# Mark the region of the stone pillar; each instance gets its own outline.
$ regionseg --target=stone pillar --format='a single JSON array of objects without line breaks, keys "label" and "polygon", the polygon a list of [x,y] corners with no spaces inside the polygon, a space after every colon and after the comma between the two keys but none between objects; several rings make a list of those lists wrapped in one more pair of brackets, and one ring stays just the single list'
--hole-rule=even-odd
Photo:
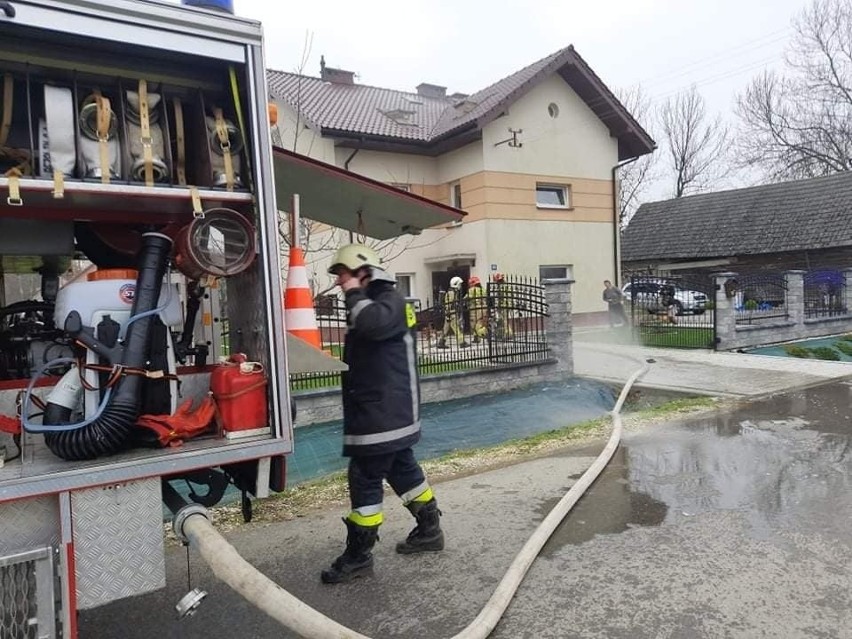
[{"label": "stone pillar", "polygon": [[571,286],[575,280],[567,279],[546,279],[542,281],[548,306],[548,315],[545,319],[545,328],[549,350],[552,356],[556,361],[555,367],[545,376],[549,379],[564,379],[573,375],[573,332]]},{"label": "stone pillar", "polygon": [[805,271],[801,270],[791,270],[785,272],[787,287],[787,299],[786,301],[789,320],[794,323],[797,327],[804,328],[805,315],[804,279]]},{"label": "stone pillar", "polygon": [[738,275],[732,272],[719,273],[714,275],[715,287],[715,298],[716,346],[717,350],[728,350],[735,347],[736,327],[736,319],[735,310],[736,296],[728,297],[726,293],[725,283],[732,279],[736,279]]},{"label": "stone pillar", "polygon": [[844,288],[841,292],[841,304],[844,314],[852,314],[852,268],[843,269],[844,281]]}]

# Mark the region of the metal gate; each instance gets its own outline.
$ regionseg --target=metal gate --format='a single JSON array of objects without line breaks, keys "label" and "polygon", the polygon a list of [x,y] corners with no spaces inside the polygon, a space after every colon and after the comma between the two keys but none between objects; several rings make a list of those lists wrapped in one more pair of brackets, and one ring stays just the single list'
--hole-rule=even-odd
[{"label": "metal gate", "polygon": [[642,344],[648,346],[687,348],[715,348],[716,338],[715,283],[709,275],[657,275],[653,276],[632,276],[623,289],[625,303],[629,308],[632,325]]}]

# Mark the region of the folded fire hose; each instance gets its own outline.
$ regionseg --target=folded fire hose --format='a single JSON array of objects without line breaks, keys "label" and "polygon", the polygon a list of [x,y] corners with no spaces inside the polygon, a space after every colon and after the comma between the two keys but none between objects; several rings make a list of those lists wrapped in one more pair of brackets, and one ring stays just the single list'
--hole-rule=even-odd
[{"label": "folded fire hose", "polygon": [[120,148],[118,134],[118,120],[109,100],[97,90],[84,100],[79,116],[80,136],[80,150],[82,170],[83,175],[88,178],[100,178],[103,183],[109,183],[112,178],[119,178],[121,173]]},{"label": "folded fire hose", "polygon": [[[176,510],[173,526],[179,537],[197,549],[219,578],[263,612],[300,636],[312,639],[371,639],[366,636],[341,625],[295,597],[260,572],[239,555],[232,545],[214,529],[203,506],[192,504]],[[505,612],[527,572],[547,541],[573,507],[607,465],[619,445],[622,432],[620,411],[633,384],[646,373],[652,360],[648,361],[632,374],[625,384],[612,411],[613,429],[605,448],[587,470],[562,498],[535,531],[516,557],[484,608],[472,622],[451,639],[484,639],[490,635]],[[166,501],[169,507],[175,509],[171,499]]]},{"label": "folded fire hose", "polygon": [[55,171],[59,172],[65,177],[73,177],[76,164],[77,152],[75,138],[75,112],[73,94],[72,89],[45,85],[44,89],[45,111],[45,120],[40,123],[40,176],[45,177],[52,177]]},{"label": "folded fire hose", "polygon": [[161,101],[161,95],[147,92],[147,83],[141,79],[138,92],[126,91],[128,145],[131,158],[130,176],[132,180],[143,182],[148,186],[167,181],[169,177],[169,170],[165,161],[165,145],[163,132],[160,122],[160,111],[158,107]]}]

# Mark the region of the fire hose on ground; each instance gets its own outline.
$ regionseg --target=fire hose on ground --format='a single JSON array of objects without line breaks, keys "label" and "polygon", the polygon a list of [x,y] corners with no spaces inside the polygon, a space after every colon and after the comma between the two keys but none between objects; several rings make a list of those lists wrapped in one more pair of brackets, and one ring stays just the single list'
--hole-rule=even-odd
[{"label": "fire hose on ground", "polygon": [[[218,578],[267,615],[298,635],[310,639],[371,639],[366,636],[343,626],[295,597],[263,574],[243,558],[229,542],[213,527],[204,508],[197,505],[188,505],[175,491],[164,484],[166,505],[176,513],[173,525],[178,536],[197,549]],[[628,378],[611,413],[613,424],[612,432],[603,450],[591,465],[555,506],[529,539],[515,558],[491,597],[477,617],[452,639],[484,639],[490,635],[504,614],[527,572],[547,541],[573,507],[608,464],[620,442],[622,432],[621,409],[634,383],[647,372],[653,360],[648,360]]]}]

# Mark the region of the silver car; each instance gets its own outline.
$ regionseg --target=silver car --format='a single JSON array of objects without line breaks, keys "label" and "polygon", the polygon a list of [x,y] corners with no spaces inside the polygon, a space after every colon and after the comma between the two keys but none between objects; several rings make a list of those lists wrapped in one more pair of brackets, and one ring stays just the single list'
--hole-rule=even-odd
[{"label": "silver car", "polygon": [[698,291],[681,288],[676,283],[663,280],[652,280],[642,279],[625,285],[622,292],[626,301],[644,307],[651,314],[664,310],[662,302],[662,290],[664,286],[671,286],[674,290],[674,306],[678,315],[689,314],[701,315],[705,312],[708,300],[706,294]]}]

